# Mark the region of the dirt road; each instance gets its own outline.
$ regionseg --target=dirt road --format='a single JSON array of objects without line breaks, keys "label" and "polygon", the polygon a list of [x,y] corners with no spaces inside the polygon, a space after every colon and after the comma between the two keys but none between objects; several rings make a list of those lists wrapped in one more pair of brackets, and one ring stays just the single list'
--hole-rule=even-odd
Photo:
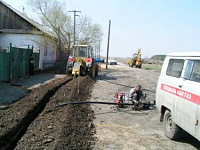
[{"label": "dirt road", "polygon": [[120,64],[121,65],[109,66],[109,70],[103,69],[97,79],[96,83],[88,76],[82,77],[72,80],[72,77],[64,77],[53,80],[45,84],[32,89],[30,93],[17,102],[10,104],[8,108],[0,111],[0,150],[9,149],[14,149],[18,150],[25,149],[29,150],[42,149],[63,150],[68,149],[121,150],[191,150],[200,149],[199,143],[197,140],[185,133],[179,141],[171,141],[164,136],[162,129],[162,123],[159,122],[159,113],[154,105],[149,110],[135,111],[130,107],[122,108],[118,109],[114,106],[108,105],[91,104],[83,105],[70,105],[50,111],[52,107],[64,103],[80,101],[97,101],[114,102],[114,96],[115,92],[123,92],[128,93],[132,87],[134,87],[138,84],[142,85],[144,92],[148,95],[147,99],[151,101],[155,101],[155,90],[159,74],[153,71],[133,68]]},{"label": "dirt road", "polygon": [[[184,137],[178,141],[172,141],[166,138],[162,130],[162,123],[159,122],[159,113],[155,107],[151,107],[151,110],[139,111],[134,111],[130,108],[122,108],[119,110],[112,106],[106,105],[91,105],[95,113],[96,119],[94,120],[96,128],[96,136],[97,140],[95,145],[93,149],[97,149],[122,150],[120,149],[129,150],[171,150],[191,150],[200,149],[199,142],[195,139],[186,133],[182,136]],[[160,74],[150,70],[145,70],[133,68],[130,68],[126,65],[121,64],[117,65],[109,66],[109,70],[103,69],[96,83],[92,93],[91,101],[104,101],[113,102],[115,92],[124,92],[128,93],[131,87],[134,87],[138,84],[142,85],[146,94],[148,94],[147,99],[154,101],[155,99],[155,94],[156,86],[159,75]],[[102,66],[103,68],[106,66]]]}]

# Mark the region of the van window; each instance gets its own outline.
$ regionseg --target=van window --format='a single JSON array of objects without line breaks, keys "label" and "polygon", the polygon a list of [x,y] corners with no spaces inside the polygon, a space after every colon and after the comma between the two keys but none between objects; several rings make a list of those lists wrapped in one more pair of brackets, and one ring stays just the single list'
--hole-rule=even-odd
[{"label": "van window", "polygon": [[187,62],[184,74],[184,79],[190,80],[193,68],[194,62],[193,60],[187,60]]},{"label": "van window", "polygon": [[187,60],[186,69],[185,68],[184,79],[185,79],[197,82],[200,82],[200,61],[191,60]]},{"label": "van window", "polygon": [[181,76],[182,68],[183,70],[184,60],[182,59],[170,59],[169,62],[166,74],[170,76],[171,76],[179,78]]},{"label": "van window", "polygon": [[191,76],[191,79],[189,79],[196,82],[200,82],[200,61],[195,61],[193,69]]}]

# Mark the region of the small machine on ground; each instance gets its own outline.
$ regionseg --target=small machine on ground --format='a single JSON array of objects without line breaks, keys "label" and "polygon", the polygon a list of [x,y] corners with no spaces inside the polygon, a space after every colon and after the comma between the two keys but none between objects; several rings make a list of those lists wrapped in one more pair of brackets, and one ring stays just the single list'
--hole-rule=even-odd
[{"label": "small machine on ground", "polygon": [[76,77],[82,75],[89,75],[93,78],[95,78],[98,74],[98,68],[99,68],[98,64],[94,59],[92,53],[93,50],[91,46],[87,45],[78,45],[74,48],[72,56],[69,56],[66,70],[68,75],[73,75],[71,76]]},{"label": "small machine on ground", "polygon": [[137,68],[141,68],[142,64],[141,53],[141,49],[138,49],[138,52],[134,54],[133,53],[133,57],[128,63],[128,65],[131,67],[135,66]]},{"label": "small machine on ground", "polygon": [[144,109],[148,109],[149,108],[151,104],[150,101],[146,100],[146,98],[147,94],[145,94],[144,98],[139,100],[139,101],[134,100],[130,98],[129,99],[129,94],[123,93],[115,93],[115,100],[116,106],[120,108],[124,108],[124,105],[122,104],[132,103],[133,109],[138,110]]}]

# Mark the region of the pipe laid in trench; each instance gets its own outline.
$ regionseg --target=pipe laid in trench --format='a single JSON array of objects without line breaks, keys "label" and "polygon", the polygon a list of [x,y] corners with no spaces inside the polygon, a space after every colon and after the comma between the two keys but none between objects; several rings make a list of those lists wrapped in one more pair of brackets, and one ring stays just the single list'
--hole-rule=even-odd
[{"label": "pipe laid in trench", "polygon": [[[132,105],[133,107],[133,104],[127,103],[120,103],[106,102],[102,102],[88,101],[84,101],[80,102],[72,102],[60,104],[55,106],[47,112],[50,112],[56,109],[57,108],[65,106],[72,104],[72,105],[81,104],[98,104],[113,105]],[[155,104],[151,104],[149,105],[153,105]]]}]

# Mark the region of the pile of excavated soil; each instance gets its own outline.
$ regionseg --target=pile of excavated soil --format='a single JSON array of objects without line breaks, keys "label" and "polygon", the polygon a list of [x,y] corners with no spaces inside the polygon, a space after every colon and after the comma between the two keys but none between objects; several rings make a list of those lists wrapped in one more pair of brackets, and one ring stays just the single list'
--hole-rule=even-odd
[{"label": "pile of excavated soil", "polygon": [[54,149],[58,150],[75,149],[91,149],[92,144],[94,144],[94,136],[95,129],[93,124],[94,114],[89,104],[79,105],[70,105],[58,108],[52,111],[48,111],[56,105],[69,102],[80,101],[88,101],[94,82],[88,75],[84,77],[80,77],[69,82],[61,87],[50,100],[43,111],[35,120],[30,126],[15,148],[15,149],[19,150],[24,149],[30,150],[34,149]]},{"label": "pile of excavated soil", "polygon": [[44,85],[42,85],[38,88],[34,89],[26,96],[20,100],[10,105],[8,109],[4,110],[0,110],[0,149],[11,149],[16,143],[16,142],[24,132],[23,130],[25,130],[44,108],[50,97],[52,97],[60,86],[71,80],[70,76],[58,79],[54,80],[51,82]]}]

